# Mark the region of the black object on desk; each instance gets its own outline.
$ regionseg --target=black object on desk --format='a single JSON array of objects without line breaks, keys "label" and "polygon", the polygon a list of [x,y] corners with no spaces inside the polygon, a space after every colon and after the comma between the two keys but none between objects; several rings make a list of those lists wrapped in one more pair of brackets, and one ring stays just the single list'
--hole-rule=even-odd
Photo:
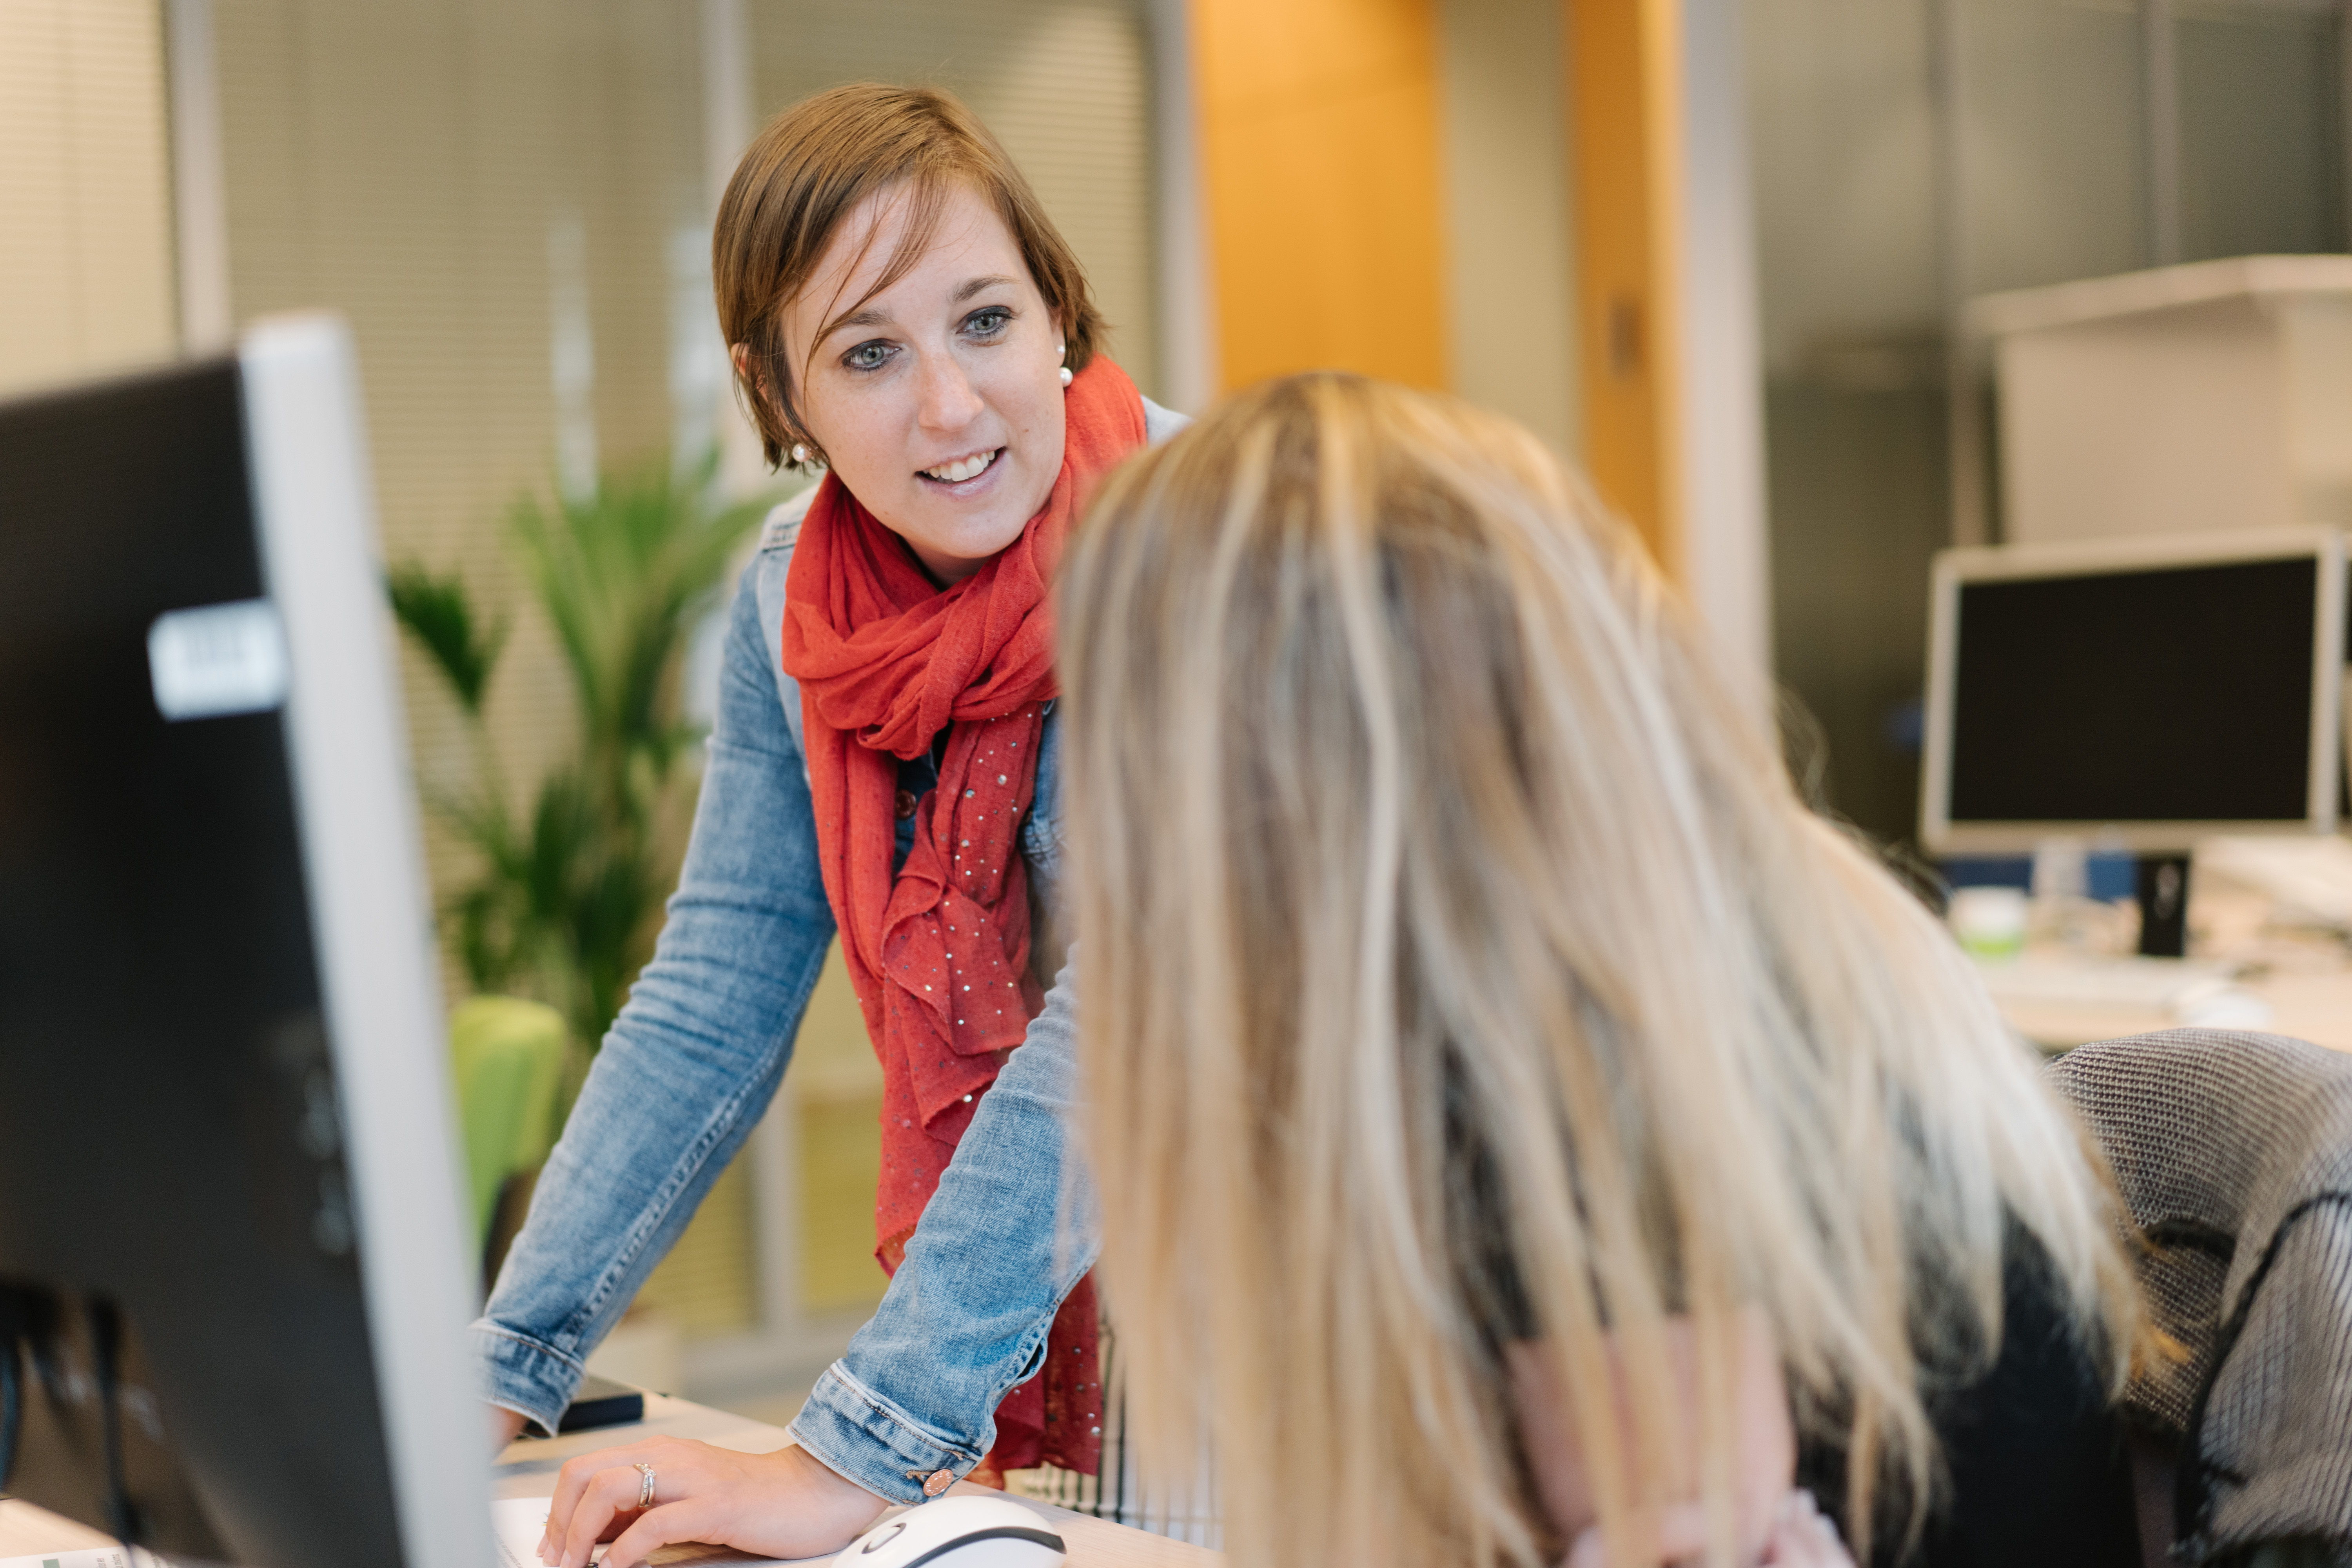
[{"label": "black object on desk", "polygon": [[2136,891],[2142,921],[2138,952],[2145,956],[2179,958],[2186,954],[2188,892],[2190,864],[2189,856],[2140,856],[2136,869]]},{"label": "black object on desk", "polygon": [[592,1374],[585,1378],[575,1396],[560,1419],[558,1433],[564,1434],[637,1423],[645,1418],[645,1397],[642,1390]]}]

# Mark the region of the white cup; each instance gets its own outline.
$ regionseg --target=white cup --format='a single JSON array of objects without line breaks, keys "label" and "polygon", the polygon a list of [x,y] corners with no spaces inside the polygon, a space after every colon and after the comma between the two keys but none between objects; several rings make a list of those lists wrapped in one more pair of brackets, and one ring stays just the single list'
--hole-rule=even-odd
[{"label": "white cup", "polygon": [[2014,958],[2022,948],[2027,929],[2028,900],[2024,890],[2007,887],[1971,887],[1954,890],[1948,910],[1948,921],[1962,948],[1979,959],[1995,961]]}]

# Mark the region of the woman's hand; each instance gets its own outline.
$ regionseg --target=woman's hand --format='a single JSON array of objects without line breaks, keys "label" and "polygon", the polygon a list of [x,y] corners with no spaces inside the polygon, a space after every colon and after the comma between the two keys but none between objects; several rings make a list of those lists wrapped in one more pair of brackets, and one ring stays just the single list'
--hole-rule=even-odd
[{"label": "woman's hand", "polygon": [[493,1405],[488,1407],[487,1413],[494,1457],[519,1437],[527,1418],[518,1412]]},{"label": "woman's hand", "polygon": [[1775,1568],[1854,1568],[1853,1557],[1842,1540],[1833,1522],[1821,1512],[1811,1491],[1795,1488],[1784,1499],[1761,1562]]},{"label": "woman's hand", "polygon": [[[1757,1568],[1854,1568],[1853,1561],[1831,1521],[1822,1514],[1811,1492],[1795,1487],[1781,1496],[1759,1556],[1751,1560]],[[1669,1508],[1659,1520],[1656,1563],[1662,1564],[1700,1561],[1706,1548],[1706,1522],[1704,1509],[1695,1504]],[[1613,1568],[1597,1526],[1581,1531],[1561,1568]]]},{"label": "woman's hand", "polygon": [[[869,1526],[887,1506],[883,1499],[845,1479],[796,1446],[766,1454],[744,1454],[699,1442],[664,1437],[582,1456],[562,1466],[551,1505],[541,1560],[555,1568],[583,1568],[596,1542],[612,1539],[605,1568],[633,1568],[662,1545],[684,1542],[729,1546],[766,1557],[803,1558],[837,1552]],[[639,1463],[653,1467],[656,1482],[652,1507],[638,1510],[643,1479]]]}]

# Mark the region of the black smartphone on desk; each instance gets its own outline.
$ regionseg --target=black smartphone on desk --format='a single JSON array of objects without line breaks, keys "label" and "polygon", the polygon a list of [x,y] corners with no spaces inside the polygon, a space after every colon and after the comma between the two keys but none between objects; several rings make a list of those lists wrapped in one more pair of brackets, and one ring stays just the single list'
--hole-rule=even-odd
[{"label": "black smartphone on desk", "polygon": [[558,1435],[638,1423],[644,1419],[645,1399],[642,1390],[590,1373],[560,1419]]}]

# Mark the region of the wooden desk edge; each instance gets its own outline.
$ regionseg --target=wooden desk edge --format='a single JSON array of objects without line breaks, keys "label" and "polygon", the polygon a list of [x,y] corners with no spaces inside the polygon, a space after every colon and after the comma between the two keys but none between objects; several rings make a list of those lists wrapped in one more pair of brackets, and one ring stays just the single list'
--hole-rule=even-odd
[{"label": "wooden desk edge", "polygon": [[49,1511],[20,1498],[0,1498],[0,1559],[116,1546],[115,1539],[80,1522]]},{"label": "wooden desk edge", "polygon": [[[786,1430],[681,1399],[648,1394],[645,1422],[549,1439],[519,1441],[502,1453],[493,1475],[493,1494],[500,1498],[545,1494],[562,1463],[578,1455],[625,1445],[650,1433],[696,1439],[741,1452],[770,1452],[793,1442]],[[1046,1519],[1068,1544],[1070,1568],[1213,1568],[1224,1561],[1222,1553],[1039,1501],[999,1492],[968,1482],[961,1482],[950,1492],[1006,1498]]]},{"label": "wooden desk edge", "polygon": [[[552,1490],[554,1474],[570,1458],[633,1441],[650,1432],[696,1438],[743,1452],[770,1452],[793,1443],[785,1430],[683,1400],[648,1394],[646,1422],[545,1440],[517,1442],[499,1455],[491,1473],[491,1492],[495,1498],[539,1496]],[[1070,1568],[1211,1568],[1223,1562],[1222,1553],[1016,1496],[1011,1500],[1045,1518],[1068,1544]],[[19,1499],[0,1499],[0,1557],[51,1553],[113,1545],[112,1537]],[[963,1481],[951,1490],[1002,1498],[1005,1495]]]},{"label": "wooden desk edge", "polygon": [[[2273,1006],[2273,1018],[2254,1032],[2285,1035],[2338,1051],[2352,1053],[2352,972],[2334,973],[2285,973],[2242,982],[2237,985]],[[2012,998],[1999,1004],[2005,1019],[2024,1037],[2047,1051],[2061,1051],[2092,1042],[2191,1026],[2159,1009]]]}]

